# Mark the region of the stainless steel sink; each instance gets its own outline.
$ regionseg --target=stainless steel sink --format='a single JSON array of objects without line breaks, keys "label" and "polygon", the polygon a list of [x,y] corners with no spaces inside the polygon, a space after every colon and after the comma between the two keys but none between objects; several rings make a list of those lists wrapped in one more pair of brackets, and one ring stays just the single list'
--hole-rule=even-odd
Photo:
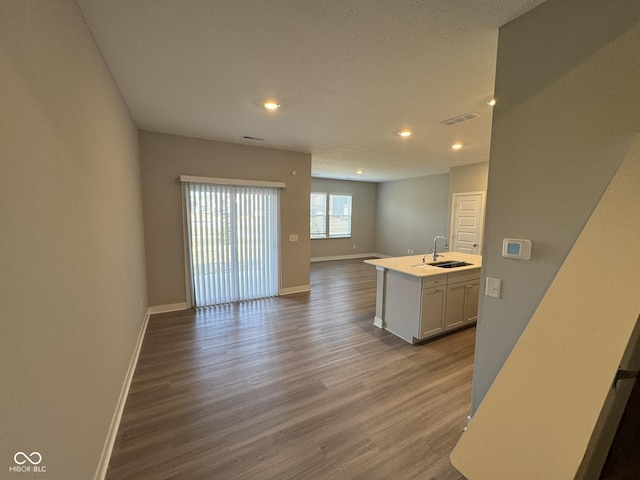
[{"label": "stainless steel sink", "polygon": [[428,263],[428,265],[437,267],[442,268],[456,268],[465,266],[474,265],[472,264],[464,261],[452,260],[446,260],[442,261],[439,261]]}]

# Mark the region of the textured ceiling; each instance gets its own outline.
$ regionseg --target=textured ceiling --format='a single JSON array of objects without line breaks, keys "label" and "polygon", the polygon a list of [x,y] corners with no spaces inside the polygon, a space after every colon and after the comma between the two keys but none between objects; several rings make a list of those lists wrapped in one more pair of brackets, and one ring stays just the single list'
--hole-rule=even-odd
[{"label": "textured ceiling", "polygon": [[[313,176],[370,181],[386,181],[446,172],[450,167],[488,161],[492,112],[487,103],[493,93],[498,28],[544,1],[536,0],[77,0],[139,129],[311,153]],[[454,126],[443,126],[440,121],[471,112],[479,113],[480,117]],[[283,106],[276,112],[267,112],[261,105],[266,98],[276,98]],[[416,134],[402,139],[396,132],[409,127]],[[449,148],[456,141],[465,145],[457,152]],[[264,141],[246,140],[243,136],[257,137]]]}]

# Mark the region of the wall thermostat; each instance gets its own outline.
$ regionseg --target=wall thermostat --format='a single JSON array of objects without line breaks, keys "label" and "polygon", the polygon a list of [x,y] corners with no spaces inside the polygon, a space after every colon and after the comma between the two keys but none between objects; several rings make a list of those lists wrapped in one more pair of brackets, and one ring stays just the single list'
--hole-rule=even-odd
[{"label": "wall thermostat", "polygon": [[531,259],[531,252],[532,244],[531,240],[526,239],[504,238],[503,241],[502,255],[503,257],[527,260]]}]

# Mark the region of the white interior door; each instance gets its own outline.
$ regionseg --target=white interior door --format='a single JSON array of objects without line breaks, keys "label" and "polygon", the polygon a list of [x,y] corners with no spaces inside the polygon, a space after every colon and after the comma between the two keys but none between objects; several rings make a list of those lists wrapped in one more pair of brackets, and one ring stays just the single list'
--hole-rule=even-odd
[{"label": "white interior door", "polygon": [[452,208],[451,232],[450,237],[451,251],[475,254],[481,254],[482,250],[481,244],[484,222],[484,192],[472,192],[470,193],[456,193],[453,195]]}]

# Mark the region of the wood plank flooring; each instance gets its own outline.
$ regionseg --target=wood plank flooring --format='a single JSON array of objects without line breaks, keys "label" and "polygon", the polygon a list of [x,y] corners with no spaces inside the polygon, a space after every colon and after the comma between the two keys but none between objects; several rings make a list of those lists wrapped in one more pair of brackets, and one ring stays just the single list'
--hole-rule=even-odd
[{"label": "wood plank flooring", "polygon": [[107,480],[174,479],[281,479],[424,479],[455,480],[464,479],[450,464],[448,456],[461,434],[469,411],[475,327],[419,345],[411,345],[374,326],[376,269],[357,260],[312,263],[311,276],[312,292],[155,316],[151,317],[107,473]]}]

